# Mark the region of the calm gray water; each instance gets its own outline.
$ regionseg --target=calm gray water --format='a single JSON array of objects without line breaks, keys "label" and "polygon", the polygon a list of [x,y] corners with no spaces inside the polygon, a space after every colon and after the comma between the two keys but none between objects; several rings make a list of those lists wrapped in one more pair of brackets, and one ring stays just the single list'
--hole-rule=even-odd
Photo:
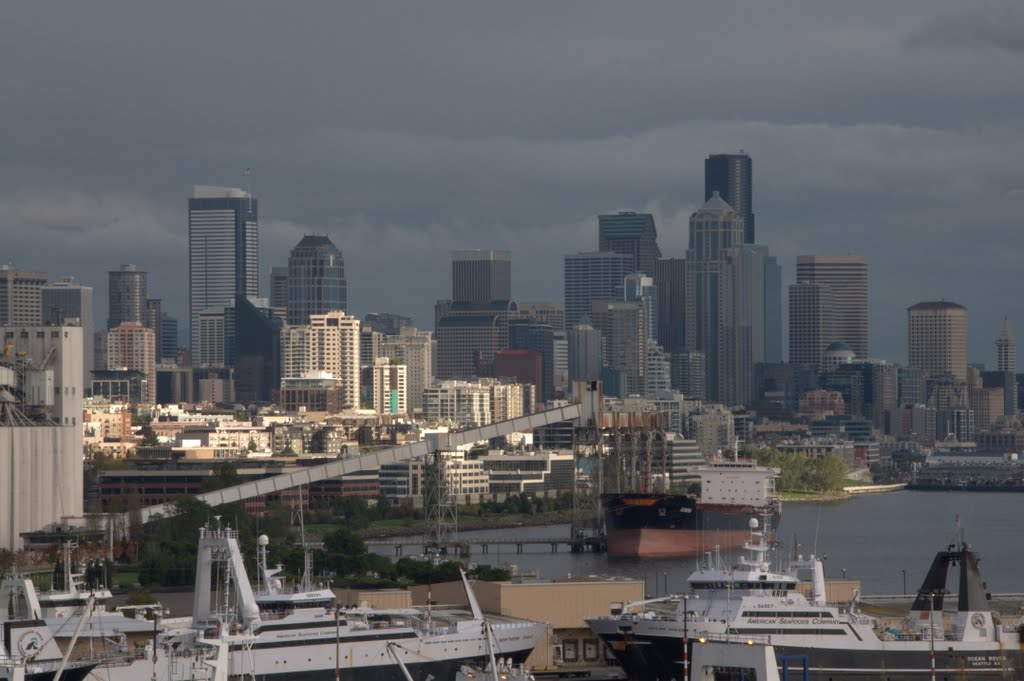
[{"label": "calm gray water", "polygon": [[[825,565],[827,578],[859,578],[864,594],[902,594],[904,569],[907,591],[916,592],[936,552],[954,540],[956,519],[959,514],[968,541],[982,557],[981,571],[993,593],[1024,592],[1024,493],[904,492],[860,496],[840,503],[786,503],[777,538],[790,553],[795,533],[804,553],[827,554]],[[556,578],[584,574],[628,576],[647,580],[649,595],[665,593],[666,579],[669,593],[681,591],[695,563],[691,560],[657,560],[611,559],[602,554],[551,553],[547,547],[526,547],[527,554],[516,554],[514,550],[492,547],[487,555],[479,554],[476,546],[470,561],[495,565],[516,564],[520,570],[539,570],[544,578]],[[460,533],[460,538],[468,540],[491,537],[537,537],[568,536],[567,525]],[[389,548],[380,550],[385,555],[391,555]]]}]

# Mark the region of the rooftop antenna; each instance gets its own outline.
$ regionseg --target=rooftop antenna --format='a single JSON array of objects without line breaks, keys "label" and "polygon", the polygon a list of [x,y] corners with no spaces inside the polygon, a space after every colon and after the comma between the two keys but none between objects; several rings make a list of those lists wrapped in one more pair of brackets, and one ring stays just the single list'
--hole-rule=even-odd
[{"label": "rooftop antenna", "polygon": [[243,170],[242,174],[245,179],[246,192],[251,200],[251,177],[252,173],[251,168],[248,167]]}]

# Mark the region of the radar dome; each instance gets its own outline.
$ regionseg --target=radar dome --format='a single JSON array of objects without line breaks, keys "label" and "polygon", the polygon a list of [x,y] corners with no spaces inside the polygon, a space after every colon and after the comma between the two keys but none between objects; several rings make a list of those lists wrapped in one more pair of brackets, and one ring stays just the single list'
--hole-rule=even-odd
[{"label": "radar dome", "polygon": [[755,530],[759,528],[759,523],[757,519],[755,518],[751,518],[749,522],[749,527],[751,530]]},{"label": "radar dome", "polygon": [[243,618],[248,624],[259,619],[259,608],[257,604],[253,603],[247,603],[243,610]]},{"label": "radar dome", "polygon": [[269,543],[269,539],[267,535],[261,534],[258,538],[258,546],[267,546]]}]

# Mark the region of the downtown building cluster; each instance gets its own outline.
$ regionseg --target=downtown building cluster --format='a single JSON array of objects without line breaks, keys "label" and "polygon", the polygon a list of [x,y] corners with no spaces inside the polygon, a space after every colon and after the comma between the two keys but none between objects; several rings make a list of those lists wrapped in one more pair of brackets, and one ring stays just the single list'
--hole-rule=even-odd
[{"label": "downtown building cluster", "polygon": [[[313,458],[346,456],[370,447],[418,440],[433,429],[483,426],[572,400],[577,381],[602,386],[606,414],[658,414],[670,432],[672,481],[684,485],[688,468],[741,442],[843,457],[851,469],[889,463],[892,457],[957,440],[991,450],[1024,450],[1015,342],[1008,322],[998,331],[995,368],[967,364],[967,309],[952,302],[920,302],[907,309],[907,362],[901,365],[870,357],[869,343],[869,267],[863,255],[797,255],[793,283],[783,290],[783,268],[754,227],[752,160],[743,153],[712,155],[705,162],[704,202],[689,218],[686,252],[664,254],[653,214],[625,211],[597,216],[593,249],[564,255],[562,299],[518,300],[513,291],[513,253],[489,248],[451,252],[451,291],[435,303],[432,330],[417,329],[410,318],[390,311],[354,316],[342,250],[327,235],[306,235],[271,269],[265,298],[261,287],[259,205],[247,189],[197,185],[188,203],[188,334],[151,294],[147,271],[133,264],[118,265],[107,277],[108,318],[104,329],[93,330],[93,289],[64,276],[51,282],[46,272],[0,264],[0,326],[4,334],[5,380],[31,422],[57,407],[60,426],[79,430],[71,448],[132,459],[141,477],[110,471],[90,498],[108,509],[126,495],[153,504],[197,488],[216,462],[231,459],[255,477]],[[552,463],[573,447],[571,428],[553,426],[490,445],[488,466],[467,451],[452,453],[469,495],[567,490],[573,476]],[[420,495],[421,461],[326,485],[314,494]],[[25,376],[59,367],[51,390],[86,400],[72,409],[32,397]],[[40,517],[11,528],[2,540],[13,547],[19,531],[82,512],[81,493]],[[511,481],[499,447],[524,458],[516,470],[542,472]],[[25,345],[29,338],[72,329],[59,347]],[[139,418],[153,422],[144,433]]]}]

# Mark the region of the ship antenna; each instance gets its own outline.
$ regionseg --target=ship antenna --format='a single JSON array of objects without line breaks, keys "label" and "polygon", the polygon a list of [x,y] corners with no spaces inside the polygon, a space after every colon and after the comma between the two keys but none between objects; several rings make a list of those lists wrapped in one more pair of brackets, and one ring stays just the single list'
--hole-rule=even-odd
[{"label": "ship antenna", "polygon": [[817,515],[815,532],[814,543],[814,555],[818,556],[818,540],[820,531],[821,511],[821,507],[819,504],[817,511]]}]

